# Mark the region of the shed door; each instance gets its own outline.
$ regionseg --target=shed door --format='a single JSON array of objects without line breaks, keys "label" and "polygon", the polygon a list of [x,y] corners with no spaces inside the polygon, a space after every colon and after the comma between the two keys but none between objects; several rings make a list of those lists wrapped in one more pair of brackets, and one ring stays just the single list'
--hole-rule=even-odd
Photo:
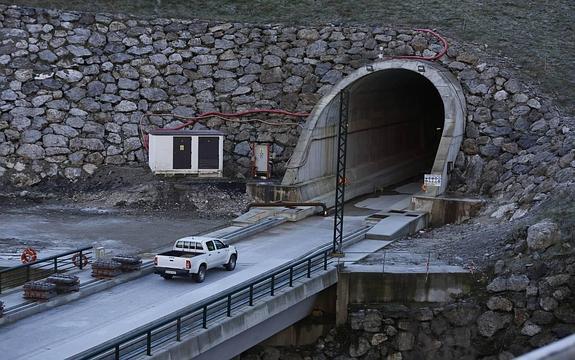
[{"label": "shed door", "polygon": [[191,137],[173,137],[173,169],[191,169]]},{"label": "shed door", "polygon": [[198,137],[198,169],[219,169],[219,137]]}]

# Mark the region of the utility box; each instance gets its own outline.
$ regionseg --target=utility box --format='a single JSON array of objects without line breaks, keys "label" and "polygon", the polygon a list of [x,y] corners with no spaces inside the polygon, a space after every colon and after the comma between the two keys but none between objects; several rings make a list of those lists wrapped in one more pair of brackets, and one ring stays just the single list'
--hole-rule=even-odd
[{"label": "utility box", "polygon": [[149,166],[154,174],[189,174],[208,177],[222,177],[223,173],[223,145],[224,133],[213,130],[166,130],[158,129],[149,132]]},{"label": "utility box", "polygon": [[253,177],[271,178],[271,163],[270,158],[271,144],[267,143],[252,143],[252,161]]}]

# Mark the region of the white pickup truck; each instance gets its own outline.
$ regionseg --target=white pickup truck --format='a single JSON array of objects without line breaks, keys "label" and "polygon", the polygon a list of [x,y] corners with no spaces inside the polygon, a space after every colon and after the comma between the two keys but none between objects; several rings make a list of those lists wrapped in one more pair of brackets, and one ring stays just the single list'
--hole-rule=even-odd
[{"label": "white pickup truck", "polygon": [[204,282],[206,270],[223,265],[228,271],[235,270],[238,254],[235,247],[224,244],[220,239],[205,237],[196,237],[192,236],[183,238],[176,241],[171,251],[161,253],[155,256],[154,262],[156,274],[160,274],[165,279],[170,279],[174,276],[194,277],[197,282]]}]

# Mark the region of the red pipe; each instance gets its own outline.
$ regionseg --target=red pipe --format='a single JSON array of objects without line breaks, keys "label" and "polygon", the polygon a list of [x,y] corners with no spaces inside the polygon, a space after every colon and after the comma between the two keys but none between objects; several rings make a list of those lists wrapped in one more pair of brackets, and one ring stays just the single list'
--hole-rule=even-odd
[{"label": "red pipe", "polygon": [[243,116],[261,113],[277,114],[282,115],[294,117],[307,117],[310,113],[303,113],[289,112],[284,110],[264,109],[250,109],[242,112],[234,113],[210,112],[201,114],[195,117],[190,118],[190,120],[181,125],[169,129],[161,128],[155,130],[179,130],[190,125],[194,124],[199,120],[210,117],[214,116],[229,117],[241,117]]},{"label": "red pipe", "polygon": [[[215,116],[226,117],[241,117],[243,116],[261,113],[275,114],[296,117],[305,117],[309,116],[309,113],[297,112],[291,112],[283,110],[267,109],[252,109],[241,112],[233,113],[211,112],[204,113],[190,119],[181,125],[171,128],[157,128],[156,131],[168,131],[179,130],[191,125],[193,125],[199,120]],[[142,144],[147,152],[149,148],[149,143],[148,134],[144,133],[140,119],[140,129]],[[156,116],[165,116],[169,114],[158,114],[150,113],[143,115]]]},{"label": "red pipe", "polygon": [[420,60],[433,61],[437,60],[446,54],[449,46],[447,40],[440,35],[434,31],[430,29],[414,29],[417,31],[431,34],[435,37],[441,42],[443,46],[443,50],[439,53],[434,56],[430,57],[418,56],[390,56],[390,58],[395,59],[415,59]]}]

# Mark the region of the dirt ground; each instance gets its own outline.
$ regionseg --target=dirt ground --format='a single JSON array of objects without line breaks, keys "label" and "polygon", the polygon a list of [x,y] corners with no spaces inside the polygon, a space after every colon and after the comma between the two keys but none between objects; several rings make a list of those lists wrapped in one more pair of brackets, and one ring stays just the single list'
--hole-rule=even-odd
[{"label": "dirt ground", "polygon": [[72,183],[64,178],[42,183],[25,191],[3,187],[0,193],[0,267],[18,265],[21,250],[29,246],[37,249],[41,258],[91,245],[102,246],[108,251],[114,253],[134,253],[151,252],[170,245],[178,238],[201,233],[227,224],[235,217],[245,211],[248,201],[243,183],[224,180],[214,180],[153,176],[146,167],[104,167],[91,177]]}]

